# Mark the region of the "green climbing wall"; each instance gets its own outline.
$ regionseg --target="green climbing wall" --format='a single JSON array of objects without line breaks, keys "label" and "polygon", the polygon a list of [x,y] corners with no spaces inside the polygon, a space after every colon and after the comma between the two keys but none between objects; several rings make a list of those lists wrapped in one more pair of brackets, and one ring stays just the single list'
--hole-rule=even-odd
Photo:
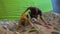
[{"label": "green climbing wall", "polygon": [[43,11],[43,12],[47,12],[51,10],[52,10],[51,1],[52,0],[0,0],[0,19],[5,19],[14,20],[18,20],[20,16],[24,11],[27,7],[32,6],[37,7]]}]

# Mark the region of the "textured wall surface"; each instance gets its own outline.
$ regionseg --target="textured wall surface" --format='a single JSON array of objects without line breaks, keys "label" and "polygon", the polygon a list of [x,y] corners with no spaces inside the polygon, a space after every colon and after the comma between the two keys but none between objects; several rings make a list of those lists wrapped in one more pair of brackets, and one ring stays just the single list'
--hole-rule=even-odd
[{"label": "textured wall surface", "polygon": [[60,0],[51,0],[52,2],[53,8],[53,12],[58,13],[60,14]]},{"label": "textured wall surface", "polygon": [[30,6],[34,6],[39,8],[44,12],[46,12],[52,10],[51,1],[52,0],[22,0],[24,1],[20,0],[0,0],[0,19],[8,19],[15,20],[19,19],[20,15],[23,13],[26,8]]}]

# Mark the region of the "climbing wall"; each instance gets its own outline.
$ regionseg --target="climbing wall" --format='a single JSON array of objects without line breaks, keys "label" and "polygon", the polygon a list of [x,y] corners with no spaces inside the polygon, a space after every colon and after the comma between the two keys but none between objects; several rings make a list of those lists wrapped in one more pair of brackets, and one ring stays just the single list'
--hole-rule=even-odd
[{"label": "climbing wall", "polygon": [[24,1],[20,0],[0,0],[0,20],[3,19],[14,20],[18,20],[23,12],[24,12],[24,9],[25,11],[27,7],[32,6],[37,7],[43,11],[41,12],[47,12],[51,10],[52,10],[51,1],[52,0],[22,0]]}]

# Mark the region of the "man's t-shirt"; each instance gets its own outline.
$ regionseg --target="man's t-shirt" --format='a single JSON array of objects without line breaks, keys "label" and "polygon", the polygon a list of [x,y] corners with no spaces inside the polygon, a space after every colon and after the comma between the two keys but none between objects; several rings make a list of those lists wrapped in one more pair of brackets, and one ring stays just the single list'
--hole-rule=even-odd
[{"label": "man's t-shirt", "polygon": [[37,18],[39,14],[41,17],[42,15],[42,14],[41,10],[37,9],[39,8],[33,7],[32,7],[27,8],[31,11],[29,13],[31,17],[32,18]]}]

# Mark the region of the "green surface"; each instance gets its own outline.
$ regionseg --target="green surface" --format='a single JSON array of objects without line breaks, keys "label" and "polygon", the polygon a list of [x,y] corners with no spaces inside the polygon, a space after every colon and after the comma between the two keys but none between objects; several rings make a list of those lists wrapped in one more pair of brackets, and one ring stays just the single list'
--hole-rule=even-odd
[{"label": "green surface", "polygon": [[17,20],[21,17],[20,16],[24,11],[24,9],[25,11],[27,7],[32,6],[37,7],[43,11],[43,12],[47,12],[51,10],[52,10],[51,0],[0,0],[0,19],[6,19],[13,20]]}]

